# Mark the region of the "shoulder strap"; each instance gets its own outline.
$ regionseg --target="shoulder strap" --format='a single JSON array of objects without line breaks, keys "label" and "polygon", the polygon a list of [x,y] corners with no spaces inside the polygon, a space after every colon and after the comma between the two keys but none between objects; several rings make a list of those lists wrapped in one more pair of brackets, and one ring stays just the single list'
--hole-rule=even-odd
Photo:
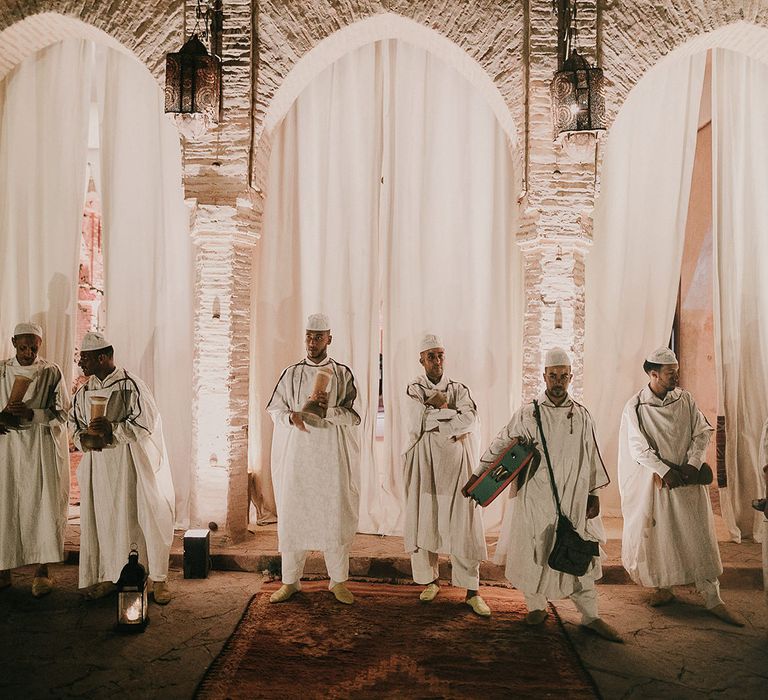
[{"label": "shoulder strap", "polygon": [[635,411],[638,422],[638,428],[651,449],[659,460],[665,463],[666,462],[661,456],[655,441],[647,432],[644,425],[640,410],[641,402],[640,395],[638,394],[637,402],[635,406]]},{"label": "shoulder strap", "polygon": [[554,498],[557,510],[558,517],[562,517],[560,502],[553,471],[547,446],[546,439],[543,429],[538,401],[534,400],[534,414],[541,437],[542,445],[547,465],[551,483]]}]

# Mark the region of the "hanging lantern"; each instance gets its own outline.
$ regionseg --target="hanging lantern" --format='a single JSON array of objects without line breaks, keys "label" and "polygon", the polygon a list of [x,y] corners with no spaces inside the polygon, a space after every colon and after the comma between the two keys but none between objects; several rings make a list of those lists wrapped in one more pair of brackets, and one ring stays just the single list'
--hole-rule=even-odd
[{"label": "hanging lantern", "polygon": [[581,163],[592,161],[595,155],[595,145],[599,135],[606,130],[605,99],[605,83],[602,70],[590,64],[578,51],[576,28],[577,0],[556,0],[558,19],[558,67],[550,86],[554,135],[554,140],[560,144],[572,160]]},{"label": "hanging lantern", "polygon": [[194,140],[219,122],[221,82],[221,61],[218,56],[210,55],[198,35],[194,34],[184,45],[179,52],[166,54],[165,112],[173,114],[176,123],[181,133],[188,139]]},{"label": "hanging lantern", "polygon": [[586,162],[594,157],[594,145],[599,134],[605,131],[606,125],[603,70],[592,66],[574,49],[560,70],[556,72],[551,84],[551,91],[554,137],[577,162]]},{"label": "hanging lantern", "polygon": [[145,569],[139,562],[139,555],[136,548],[132,546],[127,564],[123,567],[117,585],[117,620],[116,627],[117,631],[127,633],[135,633],[144,631],[149,621],[148,610],[147,577]]}]

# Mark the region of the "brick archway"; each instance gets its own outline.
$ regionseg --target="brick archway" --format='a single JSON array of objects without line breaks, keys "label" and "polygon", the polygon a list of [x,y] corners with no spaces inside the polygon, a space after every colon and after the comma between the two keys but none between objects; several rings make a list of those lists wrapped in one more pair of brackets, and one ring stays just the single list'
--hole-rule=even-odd
[{"label": "brick archway", "polygon": [[266,173],[271,150],[271,139],[274,131],[282,121],[301,92],[324,70],[344,55],[365,45],[387,39],[399,39],[425,49],[453,68],[481,92],[506,135],[513,153],[517,150],[519,134],[518,125],[498,87],[482,66],[458,45],[435,30],[408,18],[394,13],[382,13],[360,20],[341,29],[322,40],[299,59],[290,70],[271,99],[261,124],[261,134],[254,158],[254,185],[263,192],[266,184]]},{"label": "brick archway", "polygon": [[0,80],[19,63],[43,48],[66,38],[84,38],[130,54],[143,63],[158,81],[163,80],[165,51],[181,42],[183,19],[183,9],[180,3],[167,0],[157,3],[152,16],[146,15],[146,6],[139,0],[121,3],[121,13],[111,12],[114,8],[106,3],[94,3],[91,8],[83,8],[80,2],[41,2],[36,12],[21,17],[18,9],[14,12],[9,9],[0,10]]}]

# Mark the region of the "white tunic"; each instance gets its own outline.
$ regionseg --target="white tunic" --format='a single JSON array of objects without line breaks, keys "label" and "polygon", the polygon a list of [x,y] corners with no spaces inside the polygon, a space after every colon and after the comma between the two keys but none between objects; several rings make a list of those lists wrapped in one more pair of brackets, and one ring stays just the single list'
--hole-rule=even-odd
[{"label": "white tunic", "polygon": [[676,387],[661,400],[646,386],[628,401],[623,412],[620,430],[618,472],[623,514],[622,563],[634,581],[646,587],[666,587],[719,577],[722,572],[708,487],[696,485],[668,489],[655,487],[653,475],[664,476],[669,469],[662,459],[677,465],[686,463],[699,468],[713,431],[689,392]]},{"label": "white tunic", "polygon": [[[405,550],[413,553],[419,548],[433,552],[453,555],[481,562],[487,556],[481,509],[473,506],[474,502],[462,495],[461,490],[471,475],[477,463],[478,447],[476,406],[467,387],[444,376],[438,384],[434,384],[425,376],[421,376],[408,385],[406,392],[409,398],[404,411],[408,441],[404,454],[406,510],[405,529]],[[436,409],[424,403],[438,391],[443,392],[447,397],[448,408]],[[460,440],[455,439],[463,435],[468,436]]]},{"label": "white tunic", "polygon": [[[768,604],[768,509],[765,509],[764,516],[761,524],[762,534],[762,548],[763,578],[766,604]],[[762,494],[764,496],[768,494],[768,472],[763,471],[768,463],[768,419],[763,426],[760,443],[759,456],[759,470],[763,474],[765,486],[763,487]]]},{"label": "white tunic", "polygon": [[28,564],[56,562],[63,560],[64,534],[66,525],[70,479],[66,421],[69,399],[60,369],[54,364],[39,358],[30,366],[21,367],[15,358],[0,362],[0,410],[6,406],[16,376],[34,377],[23,399],[25,405],[33,410],[34,416],[30,422],[23,421],[21,427],[0,436],[0,570],[10,569]]},{"label": "white tunic", "polygon": [[[546,563],[554,544],[557,512],[549,475],[534,414],[534,405],[530,402],[519,409],[507,425],[495,438],[481,460],[486,465],[493,463],[515,437],[524,436],[534,440],[541,453],[541,463],[533,475],[529,477],[515,495],[511,489],[495,558],[496,563],[506,563],[505,575],[516,588],[528,594],[538,593],[554,600],[569,596],[580,587],[589,588],[602,574],[600,556],[595,558],[584,576],[578,577],[551,569]],[[587,410],[569,397],[557,408],[543,392],[538,398],[542,423],[563,513],[583,538],[595,541],[605,541],[600,517],[586,520],[587,497],[590,493],[608,484],[609,480],[596,443],[593,421]]]},{"label": "white tunic", "polygon": [[[330,550],[349,545],[357,531],[359,499],[359,446],[358,427],[360,419],[353,406],[357,393],[351,369],[327,358],[317,365],[307,358],[283,371],[267,407],[275,426],[272,444],[271,462],[278,518],[279,551]],[[327,389],[329,396],[326,418],[320,421],[320,428],[306,423],[307,433],[288,423],[291,412],[300,412],[313,391],[316,375],[320,366],[328,366],[334,371]]]},{"label": "white tunic", "polygon": [[155,401],[148,388],[141,380],[118,368],[101,382],[94,374],[76,393],[70,415],[70,427],[76,447],[81,450],[80,438],[90,422],[90,396],[108,396],[106,415],[113,427],[113,443],[102,450],[85,452],[77,472],[81,495],[80,587],[86,587],[102,581],[117,581],[133,544],[138,545],[141,563],[148,566],[149,576],[156,580],[163,580],[167,574],[169,553],[174,533],[174,494],[171,473],[163,436],[161,419]]}]

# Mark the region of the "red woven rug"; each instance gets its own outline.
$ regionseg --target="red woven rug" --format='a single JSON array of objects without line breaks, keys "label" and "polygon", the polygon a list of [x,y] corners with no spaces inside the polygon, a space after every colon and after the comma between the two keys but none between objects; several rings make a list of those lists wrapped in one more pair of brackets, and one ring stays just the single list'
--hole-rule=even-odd
[{"label": "red woven rug", "polygon": [[354,606],[344,606],[335,601],[325,582],[304,583],[302,592],[284,604],[269,604],[268,597],[278,586],[271,583],[251,600],[240,623],[201,681],[196,697],[206,700],[224,698],[302,698],[484,698],[599,698],[590,676],[586,673],[551,609],[546,623],[534,629],[524,624],[525,607],[520,592],[501,588],[485,588],[480,592],[493,611],[491,618],[479,618],[462,601],[462,592],[445,586],[433,603],[423,604],[418,599],[421,587],[363,583],[348,584],[356,598]]}]

